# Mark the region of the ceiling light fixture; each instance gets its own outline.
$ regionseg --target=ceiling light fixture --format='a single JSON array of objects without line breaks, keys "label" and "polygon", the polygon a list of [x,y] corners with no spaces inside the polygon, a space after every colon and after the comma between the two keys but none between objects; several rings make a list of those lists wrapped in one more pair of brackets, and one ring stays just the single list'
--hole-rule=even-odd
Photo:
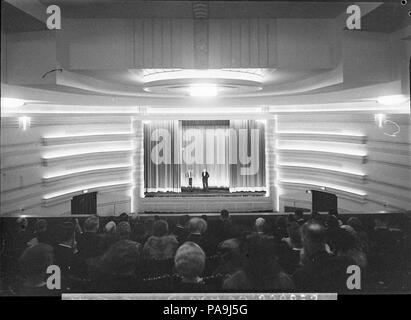
[{"label": "ceiling light fixture", "polygon": [[189,88],[189,90],[190,96],[195,97],[213,97],[217,96],[218,92],[218,89],[216,84],[191,84]]},{"label": "ceiling light fixture", "polygon": [[11,107],[9,108],[19,107],[23,106],[25,102],[24,100],[12,98],[3,98],[2,96],[1,101],[1,107],[4,108]]},{"label": "ceiling light fixture", "polygon": [[388,96],[383,96],[378,98],[377,101],[379,104],[386,105],[394,105],[403,103],[407,101],[407,97],[403,95],[390,95]]}]

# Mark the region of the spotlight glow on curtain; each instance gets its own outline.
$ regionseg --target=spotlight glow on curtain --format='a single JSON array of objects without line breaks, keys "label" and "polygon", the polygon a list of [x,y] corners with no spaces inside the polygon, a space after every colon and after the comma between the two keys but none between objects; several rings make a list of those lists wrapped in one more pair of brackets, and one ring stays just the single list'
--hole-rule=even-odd
[{"label": "spotlight glow on curtain", "polygon": [[181,130],[179,121],[154,121],[144,124],[144,182],[145,192],[181,192],[180,177],[180,140],[178,135]]},{"label": "spotlight glow on curtain", "polygon": [[265,126],[264,122],[253,120],[234,120],[230,122],[230,192],[247,191],[265,191]]},{"label": "spotlight glow on curtain", "polygon": [[265,126],[263,122],[251,120],[215,121],[152,121],[144,125],[144,178],[145,192],[181,192],[181,187],[189,187],[188,171],[193,176],[193,188],[202,188],[201,172],[206,169],[210,176],[208,182],[210,188],[229,188],[230,192],[247,191],[265,191],[265,137],[264,132]]},{"label": "spotlight glow on curtain", "polygon": [[182,154],[181,177],[181,185],[187,188],[189,184],[188,177],[188,171],[192,172],[194,188],[202,188],[202,179],[201,174],[204,168],[207,170],[210,176],[208,182],[210,188],[229,188],[229,121],[182,121]]}]

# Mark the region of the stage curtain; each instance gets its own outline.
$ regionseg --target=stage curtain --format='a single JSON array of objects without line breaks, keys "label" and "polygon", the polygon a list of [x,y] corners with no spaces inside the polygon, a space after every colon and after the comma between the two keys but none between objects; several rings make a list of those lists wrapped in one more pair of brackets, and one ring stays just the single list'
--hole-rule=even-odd
[{"label": "stage curtain", "polygon": [[160,121],[151,121],[144,124],[144,178],[145,192],[181,192],[180,175],[180,140],[179,133],[181,130],[179,121],[175,120],[170,121],[166,120]]},{"label": "stage curtain", "polygon": [[265,126],[264,121],[250,120],[232,120],[230,123],[230,146],[229,150],[230,164],[230,192],[247,191],[265,191]]},{"label": "stage curtain", "polygon": [[229,120],[215,120],[211,121],[197,120],[199,121],[182,121],[182,148],[181,185],[188,188],[189,183],[187,171],[191,170],[193,177],[193,188],[202,188],[202,181],[201,174],[204,168],[207,170],[210,176],[208,182],[209,188],[229,188]]}]

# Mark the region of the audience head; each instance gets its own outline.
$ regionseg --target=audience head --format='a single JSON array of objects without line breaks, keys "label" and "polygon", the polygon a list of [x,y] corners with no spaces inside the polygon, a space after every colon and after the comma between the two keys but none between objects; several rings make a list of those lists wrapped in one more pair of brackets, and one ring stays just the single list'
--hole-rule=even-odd
[{"label": "audience head", "polygon": [[257,232],[264,232],[266,228],[266,222],[264,218],[259,217],[259,218],[256,219],[255,224],[255,228]]},{"label": "audience head", "polygon": [[204,270],[206,257],[204,251],[200,246],[193,242],[186,242],[180,246],[176,252],[174,260],[176,270],[179,275],[188,280],[194,280],[202,275]]},{"label": "audience head", "polygon": [[315,221],[305,223],[302,227],[301,232],[302,240],[305,244],[307,242],[314,243],[325,243],[325,228],[319,223]]},{"label": "audience head", "polygon": [[335,242],[335,250],[337,254],[343,254],[349,251],[357,248],[357,243],[358,245],[357,239],[354,234],[352,234],[345,230],[338,234],[338,237],[336,237]]},{"label": "audience head", "polygon": [[328,230],[335,230],[339,228],[339,222],[337,217],[333,215],[328,215],[326,218],[326,226]]},{"label": "audience head", "polygon": [[47,270],[48,266],[53,265],[53,250],[51,246],[43,243],[40,243],[33,246],[26,248],[23,253],[19,259],[19,263],[22,273],[28,280],[39,281],[45,280]]},{"label": "audience head", "polygon": [[294,214],[297,221],[298,220],[303,219],[303,211],[298,209],[299,210],[295,210]]},{"label": "audience head", "polygon": [[237,239],[228,239],[224,241],[223,241],[218,245],[217,250],[218,254],[224,263],[225,262],[230,261],[234,259],[237,259],[241,257],[241,250],[240,241]]},{"label": "audience head", "polygon": [[129,223],[130,222],[122,221],[117,225],[116,231],[120,240],[130,239],[131,230],[131,227]]},{"label": "audience head", "polygon": [[204,219],[196,217],[192,218],[191,218],[188,223],[188,228],[191,234],[203,234],[206,232],[207,228],[207,223]]},{"label": "audience head", "polygon": [[167,221],[163,220],[158,220],[154,222],[153,229],[153,235],[157,237],[161,237],[167,235],[169,231],[169,229]]},{"label": "audience head", "polygon": [[67,244],[69,245],[73,245],[74,239],[74,225],[70,222],[65,222],[57,226],[57,233],[58,241],[61,243]]},{"label": "audience head", "polygon": [[115,222],[114,221],[110,221],[105,225],[105,229],[104,227],[106,233],[111,234],[115,234],[116,232],[116,226],[117,226]]},{"label": "audience head", "polygon": [[127,213],[124,212],[120,214],[118,218],[118,222],[126,221],[127,222],[129,221],[129,217]]},{"label": "audience head", "polygon": [[16,221],[17,223],[18,228],[23,231],[27,229],[28,225],[28,221],[27,218],[23,217],[18,217]]},{"label": "audience head", "polygon": [[300,225],[296,222],[291,222],[287,228],[287,231],[290,238],[291,243],[293,247],[300,248],[302,247],[302,242],[300,229]]},{"label": "audience head", "polygon": [[47,231],[48,222],[44,219],[38,219],[35,224],[34,228],[34,232],[37,233],[39,233]]},{"label": "audience head", "polygon": [[332,216],[336,216],[334,217],[338,218],[339,214],[337,210],[333,209],[329,210],[328,214]]},{"label": "audience head", "polygon": [[221,209],[220,215],[223,220],[225,220],[229,219],[229,211],[225,209],[223,209],[222,211]]},{"label": "audience head", "polygon": [[92,216],[88,218],[87,218],[85,222],[84,223],[84,230],[87,232],[91,232],[95,233],[98,231],[99,227],[99,217],[97,216]]},{"label": "audience head", "polygon": [[347,222],[348,225],[350,226],[357,232],[363,231],[363,225],[360,219],[356,217],[350,217]]},{"label": "audience head", "polygon": [[201,218],[205,221],[207,222],[208,220],[208,216],[206,215],[202,215]]},{"label": "audience head", "polygon": [[356,235],[356,230],[355,232],[354,228],[349,225],[342,225],[341,228],[342,229],[349,233],[350,234],[354,236]]},{"label": "audience head", "polygon": [[[139,255],[139,248],[134,242],[127,240],[122,240],[113,244],[108,250],[102,257],[101,261],[101,265],[104,273],[111,275],[133,275],[136,271]],[[119,223],[120,226],[123,223],[129,223],[124,221]]]}]

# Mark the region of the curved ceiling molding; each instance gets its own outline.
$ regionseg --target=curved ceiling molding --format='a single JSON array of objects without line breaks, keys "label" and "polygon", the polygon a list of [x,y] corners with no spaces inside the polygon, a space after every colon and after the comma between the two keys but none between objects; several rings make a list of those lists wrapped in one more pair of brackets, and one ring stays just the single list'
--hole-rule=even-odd
[{"label": "curved ceiling molding", "polygon": [[[230,97],[245,97],[274,96],[304,93],[341,84],[343,80],[342,68],[341,65],[332,70],[321,70],[313,72],[279,71],[275,69],[248,68],[242,69],[208,69],[204,70],[188,69],[159,69],[127,70],[123,73],[135,73],[135,82],[121,83],[108,80],[101,76],[92,76],[66,70],[56,75],[56,85],[93,93],[112,95],[136,97],[151,97],[155,98],[166,97],[182,97],[187,96],[187,87],[194,83],[215,83],[221,90],[220,95]],[[290,79],[284,82],[286,78]]]}]

